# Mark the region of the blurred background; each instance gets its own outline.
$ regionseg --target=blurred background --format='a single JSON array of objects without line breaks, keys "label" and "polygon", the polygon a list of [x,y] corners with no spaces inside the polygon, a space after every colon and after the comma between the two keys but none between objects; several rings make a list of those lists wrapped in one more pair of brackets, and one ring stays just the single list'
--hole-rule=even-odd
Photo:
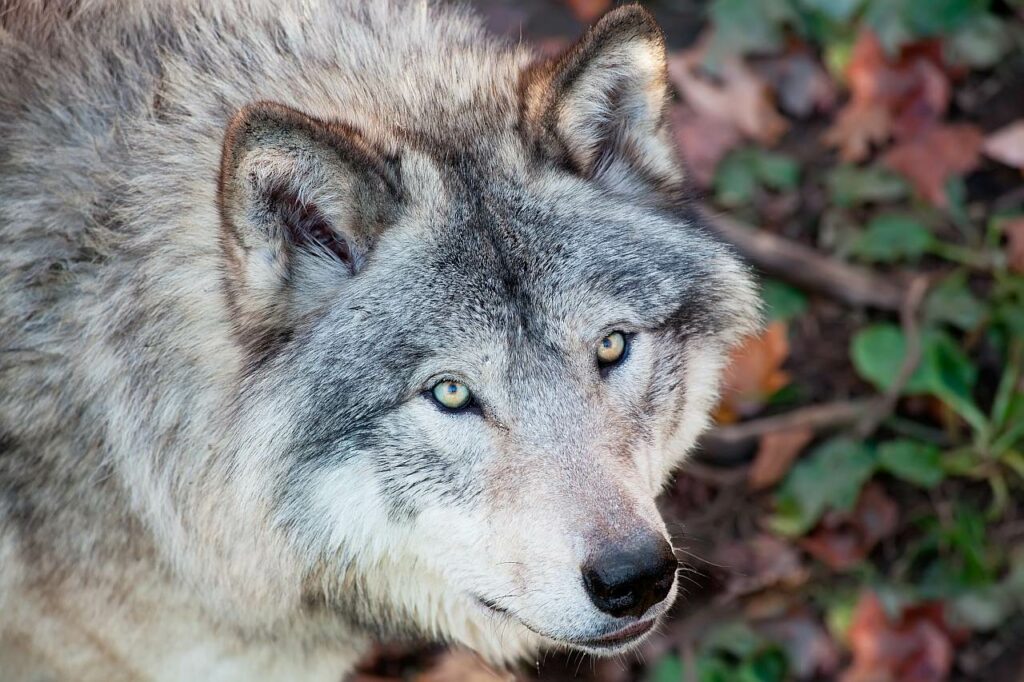
[{"label": "blurred background", "polygon": [[[634,656],[606,660],[552,655],[513,674],[490,670],[470,654],[412,647],[381,648],[355,679],[488,682],[517,679],[677,682],[780,682],[788,680],[840,680],[844,682],[1024,682],[1024,14],[1023,0],[659,0],[643,3],[657,16],[669,40],[675,135],[698,195],[720,234],[738,248],[761,272],[769,326],[735,355],[714,428],[664,498],[664,510],[688,563],[674,618]],[[474,4],[493,30],[555,55],[614,4],[611,0],[477,0]]]}]

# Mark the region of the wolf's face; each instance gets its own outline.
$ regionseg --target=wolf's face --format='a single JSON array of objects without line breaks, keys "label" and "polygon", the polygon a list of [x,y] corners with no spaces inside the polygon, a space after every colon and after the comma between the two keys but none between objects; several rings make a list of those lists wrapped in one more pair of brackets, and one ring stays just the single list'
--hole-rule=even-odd
[{"label": "wolf's face", "polygon": [[[415,132],[367,135],[344,125],[316,120],[282,106],[262,103],[238,113],[227,134],[221,182],[226,290],[238,337],[249,361],[237,410],[237,488],[266,508],[266,524],[308,610],[333,614],[375,635],[417,633],[462,641],[495,658],[515,657],[544,642],[601,652],[621,651],[648,633],[675,597],[676,560],[654,498],[703,427],[727,349],[758,317],[749,277],[728,251],[708,237],[678,199],[680,177],[665,129],[664,47],[648,15],[634,7],[612,13],[563,58],[519,74],[515,102],[470,134]],[[240,515],[249,503],[224,504],[217,513]]]}]

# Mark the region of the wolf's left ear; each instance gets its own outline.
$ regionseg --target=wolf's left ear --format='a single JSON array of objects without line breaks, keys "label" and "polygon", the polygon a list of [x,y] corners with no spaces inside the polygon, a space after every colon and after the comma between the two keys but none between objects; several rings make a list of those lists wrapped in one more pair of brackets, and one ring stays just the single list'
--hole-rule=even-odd
[{"label": "wolf's left ear", "polygon": [[639,5],[626,5],[607,14],[560,57],[535,64],[524,71],[520,85],[523,127],[532,144],[545,156],[587,177],[626,194],[640,194],[655,191],[673,195],[679,191],[683,176],[673,146],[666,113],[670,94],[667,76],[666,49],[663,34],[651,15]]}]

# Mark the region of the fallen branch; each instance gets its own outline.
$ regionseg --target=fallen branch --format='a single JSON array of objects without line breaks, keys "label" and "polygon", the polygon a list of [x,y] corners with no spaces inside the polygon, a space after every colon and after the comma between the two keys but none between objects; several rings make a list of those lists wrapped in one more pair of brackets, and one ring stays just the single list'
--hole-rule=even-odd
[{"label": "fallen branch", "polygon": [[731,425],[715,427],[702,436],[696,459],[707,463],[722,464],[736,463],[745,459],[750,455],[762,436],[772,433],[797,429],[810,429],[816,433],[838,429],[858,423],[866,414],[872,414],[883,408],[886,397],[877,397],[812,405],[780,414]]},{"label": "fallen branch", "polygon": [[705,210],[713,230],[762,271],[812,291],[818,292],[854,306],[867,306],[889,311],[899,311],[904,298],[902,288],[895,283],[878,275],[867,269],[847,264],[821,254],[812,248],[765,231],[751,228],[734,219]]}]

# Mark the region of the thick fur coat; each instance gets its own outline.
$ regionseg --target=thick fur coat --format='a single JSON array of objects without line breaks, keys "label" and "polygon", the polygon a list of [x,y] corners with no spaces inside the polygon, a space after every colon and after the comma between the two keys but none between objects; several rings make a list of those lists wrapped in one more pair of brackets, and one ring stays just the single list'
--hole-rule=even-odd
[{"label": "thick fur coat", "polygon": [[[665,48],[648,13],[634,6],[616,9],[557,60],[488,36],[469,13],[417,1],[365,0],[0,0],[0,676],[4,680],[338,680],[376,637],[427,637],[470,646],[495,661],[514,661],[549,645],[606,653],[631,645],[608,636],[662,618],[677,590],[644,612],[619,618],[597,609],[579,572],[595,553],[666,533],[654,499],[705,424],[729,346],[757,323],[756,297],[748,274],[727,248],[710,238],[686,200],[666,121]],[[443,409],[431,391],[445,380],[473,391],[466,409]],[[595,347],[618,333],[630,345],[613,367],[595,362]]]}]

